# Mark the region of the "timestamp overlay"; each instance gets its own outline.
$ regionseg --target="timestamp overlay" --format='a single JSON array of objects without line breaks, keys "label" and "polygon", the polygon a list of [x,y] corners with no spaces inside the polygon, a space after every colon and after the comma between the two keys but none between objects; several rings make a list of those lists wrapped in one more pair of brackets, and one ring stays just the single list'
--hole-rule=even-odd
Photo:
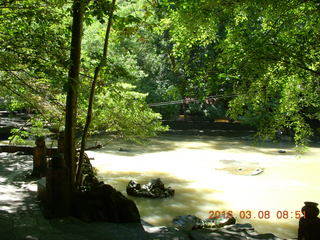
[{"label": "timestamp overlay", "polygon": [[259,209],[239,209],[235,210],[223,209],[213,209],[208,211],[207,218],[212,219],[223,217],[233,217],[236,219],[236,223],[248,223],[252,224],[256,231],[260,233],[275,233],[275,227],[282,228],[282,234],[276,233],[277,237],[287,238],[291,238],[295,237],[297,230],[299,219],[303,217],[303,213],[299,210],[295,209],[278,209],[272,208],[268,209],[263,208]]},{"label": "timestamp overlay", "polygon": [[235,218],[239,221],[244,220],[248,221],[249,220],[284,220],[286,221],[291,219],[294,220],[298,220],[302,217],[304,216],[302,211],[300,210],[293,210],[295,211],[287,210],[250,210],[247,209],[243,210],[234,211],[230,210],[210,210],[208,213],[208,218],[210,219],[223,218],[228,217],[226,218],[231,218],[231,217]]}]

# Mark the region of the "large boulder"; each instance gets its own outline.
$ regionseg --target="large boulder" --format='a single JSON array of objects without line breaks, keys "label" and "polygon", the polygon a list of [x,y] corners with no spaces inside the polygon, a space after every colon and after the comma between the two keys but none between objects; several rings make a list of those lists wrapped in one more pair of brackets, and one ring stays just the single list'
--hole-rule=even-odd
[{"label": "large boulder", "polygon": [[142,185],[132,180],[128,183],[126,190],[128,195],[139,197],[152,198],[165,198],[174,196],[175,190],[170,187],[166,188],[160,178],[156,178],[158,179],[152,179],[149,183]]},{"label": "large boulder", "polygon": [[97,186],[93,187],[91,190],[83,192],[78,192],[74,194],[73,209],[73,215],[85,221],[100,221],[119,222],[135,222],[140,221],[140,215],[135,203],[131,200],[122,195],[119,191],[115,190],[112,186],[102,183]]},{"label": "large boulder", "polygon": [[[87,155],[85,153],[81,174],[81,185],[77,191],[73,192],[71,202],[71,215],[85,221],[103,221],[120,223],[129,222],[140,222],[140,214],[134,202],[123,195],[111,186],[99,181]],[[43,183],[38,183],[39,189],[38,194],[44,204],[44,209],[48,217],[58,217],[65,216],[70,214],[69,189],[65,183],[67,183],[67,174],[63,159],[63,155],[58,155],[51,160],[49,169],[47,173],[45,184],[45,190]]]}]

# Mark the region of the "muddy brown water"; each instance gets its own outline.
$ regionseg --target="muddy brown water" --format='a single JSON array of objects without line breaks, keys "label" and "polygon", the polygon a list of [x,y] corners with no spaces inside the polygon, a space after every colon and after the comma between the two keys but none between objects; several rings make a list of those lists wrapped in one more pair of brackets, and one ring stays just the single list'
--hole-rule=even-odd
[{"label": "muddy brown water", "polygon": [[[157,225],[172,225],[172,219],[177,216],[191,214],[203,218],[207,218],[214,213],[226,211],[231,211],[239,223],[250,222],[260,234],[270,232],[282,238],[292,238],[297,237],[298,219],[303,202],[308,201],[320,202],[320,160],[320,149],[315,145],[309,148],[308,152],[299,155],[295,150],[293,145],[288,143],[266,143],[255,144],[240,137],[216,136],[193,136],[178,135],[153,138],[143,145],[127,144],[121,142],[110,143],[101,149],[87,152],[89,156],[96,159],[91,163],[98,169],[100,177],[107,183],[112,185],[126,195],[125,189],[128,182],[133,179],[141,183],[147,183],[150,179],[160,177],[166,185],[176,189],[175,197],[168,199],[144,199],[133,197],[128,197],[135,201],[144,220]],[[283,149],[287,153],[279,153],[278,149]]]}]

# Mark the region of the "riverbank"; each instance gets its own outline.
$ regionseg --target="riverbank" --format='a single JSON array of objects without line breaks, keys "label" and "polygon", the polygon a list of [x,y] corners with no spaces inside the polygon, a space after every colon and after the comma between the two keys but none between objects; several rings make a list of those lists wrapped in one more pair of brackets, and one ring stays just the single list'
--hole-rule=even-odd
[{"label": "riverbank", "polygon": [[86,223],[74,218],[52,219],[47,219],[43,217],[36,194],[37,188],[37,180],[26,177],[30,174],[32,167],[32,157],[25,155],[0,153],[0,234],[2,240],[20,240],[24,239],[35,240],[117,240],[204,240],[223,239],[280,239],[271,234],[266,234],[258,235],[249,224],[237,224],[226,227],[222,229],[212,229],[194,230],[186,232],[173,227],[159,226],[153,226],[143,221],[141,223],[129,223],[119,224],[102,222],[98,223]]}]

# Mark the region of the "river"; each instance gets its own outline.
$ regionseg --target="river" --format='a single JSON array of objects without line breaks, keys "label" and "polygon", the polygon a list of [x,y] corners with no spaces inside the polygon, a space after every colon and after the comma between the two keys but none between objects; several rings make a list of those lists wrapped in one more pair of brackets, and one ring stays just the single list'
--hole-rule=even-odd
[{"label": "river", "polygon": [[[286,143],[269,143],[257,144],[239,137],[217,136],[203,136],[169,135],[150,139],[147,144],[140,145],[119,143],[112,143],[101,149],[87,152],[89,156],[96,158],[92,163],[98,170],[100,178],[126,195],[125,189],[128,182],[133,179],[141,183],[147,183],[150,179],[160,177],[166,186],[170,186],[176,190],[175,196],[170,199],[142,199],[134,197],[128,197],[135,201],[144,220],[157,225],[172,225],[172,219],[177,216],[191,214],[203,218],[209,218],[209,211],[231,211],[239,223],[250,222],[258,232],[263,233],[271,232],[282,238],[293,238],[297,236],[298,220],[301,208],[305,201],[311,201],[320,202],[320,170],[320,148],[313,146],[305,154],[297,154],[292,144]],[[256,175],[250,175],[257,170],[263,169],[263,173]],[[286,153],[278,153],[279,149],[284,149]],[[119,151],[121,147],[124,151]]]}]

